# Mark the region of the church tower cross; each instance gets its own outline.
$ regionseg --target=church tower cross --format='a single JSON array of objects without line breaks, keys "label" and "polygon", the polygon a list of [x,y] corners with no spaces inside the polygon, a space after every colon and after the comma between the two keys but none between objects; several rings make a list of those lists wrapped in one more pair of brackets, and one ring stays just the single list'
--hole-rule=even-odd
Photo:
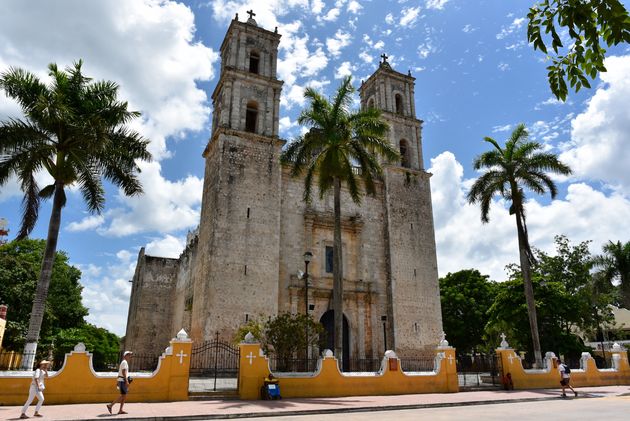
[{"label": "church tower cross", "polygon": [[253,19],[253,16],[257,16],[256,15],[253,11],[253,9],[248,11],[245,13],[249,14],[249,19]]},{"label": "church tower cross", "polygon": [[388,56],[387,55],[383,53],[380,57],[383,59],[383,63],[387,63]]}]

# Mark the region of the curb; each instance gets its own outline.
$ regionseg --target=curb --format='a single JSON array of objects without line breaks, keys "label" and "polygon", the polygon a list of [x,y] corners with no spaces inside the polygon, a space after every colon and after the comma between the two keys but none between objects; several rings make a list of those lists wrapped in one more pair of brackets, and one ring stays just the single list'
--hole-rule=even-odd
[{"label": "curb", "polygon": [[[328,409],[296,410],[276,412],[269,411],[233,414],[207,414],[176,416],[144,417],[124,418],[124,421],[176,421],[199,420],[237,419],[248,418],[277,417],[307,415],[323,415],[339,413],[349,413],[402,410],[414,409],[443,408],[465,406],[474,406],[517,403],[547,401],[559,400],[559,396],[549,397],[525,398],[475,401],[444,403],[411,404],[359,407],[344,409],[338,409],[332,408]],[[102,417],[97,418],[88,418],[75,421],[102,421]],[[597,396],[584,395],[576,399],[589,398],[597,398]]]}]

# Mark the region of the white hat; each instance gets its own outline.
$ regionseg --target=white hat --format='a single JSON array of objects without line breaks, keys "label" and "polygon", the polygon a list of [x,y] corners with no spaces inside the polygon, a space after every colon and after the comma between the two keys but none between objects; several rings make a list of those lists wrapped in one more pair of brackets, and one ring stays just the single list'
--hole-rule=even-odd
[{"label": "white hat", "polygon": [[125,351],[123,354],[123,358],[127,356],[128,355],[133,354],[133,352],[131,351]]}]

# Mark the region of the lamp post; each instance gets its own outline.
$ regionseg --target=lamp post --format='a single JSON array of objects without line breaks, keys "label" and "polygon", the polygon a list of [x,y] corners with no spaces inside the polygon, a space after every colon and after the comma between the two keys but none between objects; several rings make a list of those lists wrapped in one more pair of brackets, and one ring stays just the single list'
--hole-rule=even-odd
[{"label": "lamp post", "polygon": [[[313,255],[310,251],[306,251],[303,256],[304,257],[305,269],[304,279],[305,283],[305,314],[307,317],[308,322],[308,314],[309,309],[308,298],[308,266],[312,259]],[[305,328],[306,347],[306,351],[305,355],[307,366],[308,371],[309,346],[308,323],[307,321]]]}]

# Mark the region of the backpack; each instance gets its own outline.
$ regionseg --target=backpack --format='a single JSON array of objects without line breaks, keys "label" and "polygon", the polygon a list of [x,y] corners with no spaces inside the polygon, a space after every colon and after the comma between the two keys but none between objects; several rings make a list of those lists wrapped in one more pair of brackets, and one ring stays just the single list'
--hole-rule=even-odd
[{"label": "backpack", "polygon": [[564,373],[566,374],[570,374],[571,372],[571,370],[568,365],[564,364],[563,363],[564,369]]}]

